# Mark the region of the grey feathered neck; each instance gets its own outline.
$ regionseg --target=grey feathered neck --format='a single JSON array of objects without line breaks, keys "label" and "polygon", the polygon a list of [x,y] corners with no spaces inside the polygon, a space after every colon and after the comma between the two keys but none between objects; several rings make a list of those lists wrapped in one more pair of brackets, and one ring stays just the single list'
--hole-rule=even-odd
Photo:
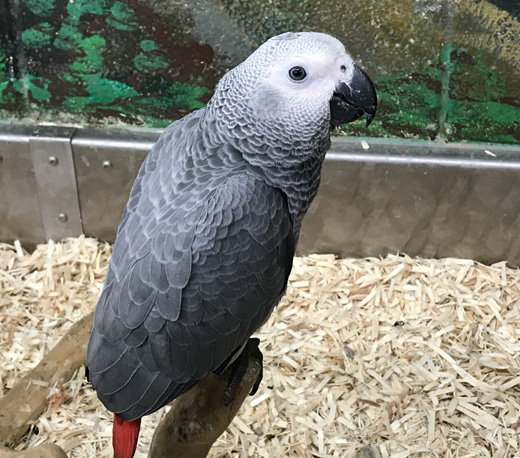
[{"label": "grey feathered neck", "polygon": [[[211,149],[223,145],[230,145],[240,152],[243,158],[249,165],[249,169],[268,184],[282,190],[287,197],[296,236],[298,235],[301,221],[317,192],[318,188],[322,163],[326,152],[330,146],[330,131],[328,107],[323,107],[323,111],[302,112],[301,107],[296,106],[280,113],[280,107],[273,106],[276,102],[276,97],[261,99],[256,98],[259,81],[270,64],[285,53],[287,46],[300,46],[295,34],[287,34],[280,39],[271,40],[260,48],[246,61],[226,74],[219,83],[212,98],[209,102],[201,121],[203,130],[208,135],[205,140]],[[329,42],[324,42],[322,46],[330,46]],[[322,34],[312,34],[320,38]],[[326,41],[332,37],[324,36]],[[321,46],[319,39],[316,46]]]},{"label": "grey feathered neck", "polygon": [[[231,130],[227,125],[227,119],[214,114],[215,107],[208,106],[208,114],[201,119],[201,123],[205,124],[202,130],[205,134],[205,143],[211,149],[216,149],[222,154],[226,154],[230,146],[239,153],[248,166],[247,169],[268,184],[281,190],[287,197],[289,209],[292,219],[296,240],[298,237],[302,219],[308,209],[318,190],[322,165],[326,152],[330,146],[330,138],[328,121],[323,126],[315,135],[305,139],[297,137],[302,131],[290,131],[282,125],[272,122],[259,125],[244,117],[240,119],[235,118],[235,122]],[[218,148],[224,145],[228,145],[228,149]]]}]

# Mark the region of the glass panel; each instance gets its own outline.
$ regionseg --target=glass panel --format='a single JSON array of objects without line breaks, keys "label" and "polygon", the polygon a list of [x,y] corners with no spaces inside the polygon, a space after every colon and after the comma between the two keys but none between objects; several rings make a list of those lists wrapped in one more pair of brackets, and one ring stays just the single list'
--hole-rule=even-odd
[{"label": "glass panel", "polygon": [[172,0],[6,0],[0,0],[0,119],[85,125],[162,127],[207,102],[217,81],[226,70],[240,62],[269,37],[288,30],[319,30],[336,36],[372,77],[378,89],[380,104],[377,117],[368,131],[359,122],[342,128],[345,134],[468,141],[520,142],[520,7],[517,0],[293,0],[267,2],[260,0],[194,0],[187,2]]},{"label": "glass panel", "polygon": [[447,45],[446,60],[450,73],[449,93],[446,101],[445,118],[445,130],[446,138],[451,141],[472,141],[516,143],[520,141],[520,3],[516,0],[500,0],[475,2],[474,0],[462,0],[457,3],[455,13],[452,45]]}]

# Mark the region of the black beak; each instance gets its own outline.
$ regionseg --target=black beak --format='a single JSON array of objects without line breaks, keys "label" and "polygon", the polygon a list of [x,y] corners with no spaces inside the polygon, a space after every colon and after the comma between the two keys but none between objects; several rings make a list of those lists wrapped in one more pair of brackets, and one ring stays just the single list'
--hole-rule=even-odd
[{"label": "black beak", "polygon": [[331,117],[330,121],[331,125],[336,126],[340,124],[349,123],[359,119],[364,113],[366,118],[366,126],[368,127],[375,115],[377,106],[377,98],[374,86],[367,74],[360,68],[354,64],[354,70],[352,78],[348,85],[344,82],[339,83],[334,92],[330,102]]}]

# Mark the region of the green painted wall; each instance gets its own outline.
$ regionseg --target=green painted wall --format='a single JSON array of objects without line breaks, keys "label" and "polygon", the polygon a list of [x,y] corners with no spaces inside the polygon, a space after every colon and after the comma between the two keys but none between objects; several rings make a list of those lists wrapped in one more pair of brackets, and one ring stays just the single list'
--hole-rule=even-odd
[{"label": "green painted wall", "polygon": [[0,119],[9,121],[48,122],[77,125],[162,127],[192,110],[204,106],[220,76],[229,68],[237,64],[268,37],[289,30],[315,30],[330,33],[344,42],[348,50],[375,80],[380,99],[378,115],[368,132],[361,123],[344,127],[343,132],[356,135],[391,136],[463,141],[520,143],[520,7],[517,0],[291,0],[267,2],[260,0],[194,0],[187,2],[168,0],[4,0],[0,5]]}]

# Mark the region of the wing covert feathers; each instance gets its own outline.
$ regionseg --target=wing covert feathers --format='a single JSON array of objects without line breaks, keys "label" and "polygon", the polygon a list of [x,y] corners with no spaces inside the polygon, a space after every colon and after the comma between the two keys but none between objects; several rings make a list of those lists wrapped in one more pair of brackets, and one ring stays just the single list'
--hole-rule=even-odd
[{"label": "wing covert feathers", "polygon": [[219,367],[267,318],[283,294],[291,268],[295,242],[286,199],[280,190],[270,187],[243,168],[203,170],[199,167],[183,172],[181,168],[191,166],[197,158],[196,151],[187,161],[170,151],[175,140],[181,137],[183,126],[167,129],[142,166],[123,215],[103,291],[97,307],[87,357],[90,380],[105,406],[124,420],[133,420],[156,410],[191,387],[206,375]]}]

